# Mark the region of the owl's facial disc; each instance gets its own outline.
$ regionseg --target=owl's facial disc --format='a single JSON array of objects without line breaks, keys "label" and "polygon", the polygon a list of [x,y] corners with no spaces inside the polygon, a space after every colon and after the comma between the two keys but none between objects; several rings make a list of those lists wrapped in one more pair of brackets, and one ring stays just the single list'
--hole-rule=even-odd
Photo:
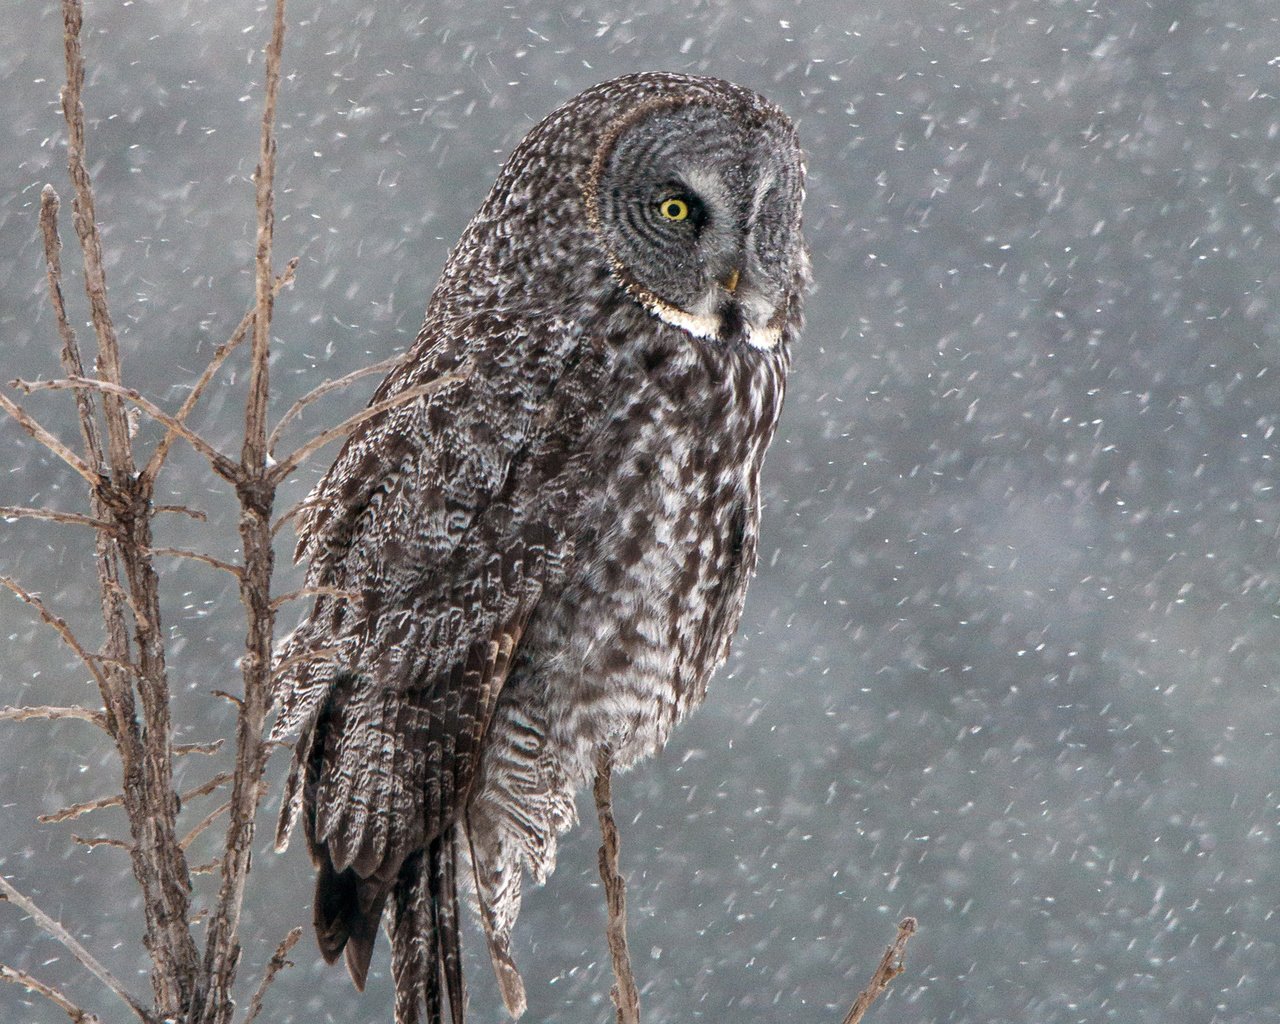
[{"label": "owl's facial disc", "polygon": [[699,338],[771,348],[778,343],[795,272],[802,179],[801,157],[790,123],[751,110],[689,104],[636,110],[610,133],[599,156],[589,202],[614,274],[651,313]]}]

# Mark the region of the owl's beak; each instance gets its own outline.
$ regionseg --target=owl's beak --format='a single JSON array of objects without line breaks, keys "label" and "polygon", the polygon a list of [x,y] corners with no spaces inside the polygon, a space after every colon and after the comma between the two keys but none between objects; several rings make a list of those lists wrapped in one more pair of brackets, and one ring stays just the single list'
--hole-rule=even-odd
[{"label": "owl's beak", "polygon": [[735,267],[728,276],[721,282],[723,287],[730,295],[734,294],[738,286],[740,278],[740,271]]}]

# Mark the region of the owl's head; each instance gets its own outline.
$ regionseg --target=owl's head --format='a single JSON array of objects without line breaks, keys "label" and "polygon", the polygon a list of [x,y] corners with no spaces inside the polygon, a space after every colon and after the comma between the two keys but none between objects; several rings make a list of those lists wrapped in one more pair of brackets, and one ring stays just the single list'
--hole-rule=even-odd
[{"label": "owl's head", "polygon": [[635,76],[633,81],[660,83],[604,128],[587,179],[584,197],[592,224],[615,278],[653,315],[700,338],[744,342],[758,348],[776,347],[806,261],[800,226],[804,168],[794,127],[785,114],[756,94],[725,82],[681,76]]}]

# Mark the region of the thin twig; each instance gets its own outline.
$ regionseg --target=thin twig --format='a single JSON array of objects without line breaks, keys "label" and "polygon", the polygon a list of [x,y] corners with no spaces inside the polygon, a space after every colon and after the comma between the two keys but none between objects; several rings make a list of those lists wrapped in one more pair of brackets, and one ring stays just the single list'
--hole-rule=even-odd
[{"label": "thin twig", "polygon": [[469,375],[469,370],[459,373],[447,375],[430,382],[410,388],[369,406],[335,426],[312,438],[271,469],[269,477],[274,483],[282,482],[304,461],[325,445],[348,434],[367,421],[391,409],[408,403],[466,379]]},{"label": "thin twig", "polygon": [[[79,0],[63,0],[64,48],[67,81],[61,95],[64,118],[68,128],[67,152],[69,173],[74,190],[73,222],[83,256],[84,288],[89,301],[91,317],[98,341],[97,368],[103,380],[117,384],[122,380],[119,345],[107,304],[107,286],[101,238],[98,230],[93,189],[85,155],[86,136],[82,94],[85,77],[85,66],[80,41],[83,13]],[[107,429],[109,459],[113,475],[120,480],[132,477],[134,467],[126,412],[118,397],[107,394],[103,400]]]},{"label": "thin twig", "polygon": [[66,644],[80,659],[101,687],[106,686],[106,680],[94,657],[81,644],[72,632],[66,621],[48,609],[39,597],[28,591],[10,577],[0,575],[0,584],[7,588],[23,601],[35,609],[42,619],[56,631]]},{"label": "thin twig", "polygon": [[60,379],[41,381],[14,380],[10,383],[27,393],[48,390],[74,390],[81,389],[96,391],[128,401],[152,418],[187,441],[195,450],[206,457],[219,475],[233,482],[238,478],[239,470],[235,463],[216,449],[212,444],[151,402],[135,389],[112,382],[80,377],[69,377]]},{"label": "thin twig", "polygon": [[[226,343],[219,345],[190,392],[174,416],[175,421],[184,424],[205,390],[226,358],[243,343],[254,323],[256,307],[246,312]],[[154,481],[158,475],[173,442],[178,436],[177,431],[169,430],[157,446],[142,474],[145,480]],[[284,272],[275,281],[272,295],[277,295],[286,286],[292,283],[300,259],[295,256],[289,261]],[[188,511],[184,508],[168,506],[156,510]]]},{"label": "thin twig", "polygon": [[304,588],[290,592],[275,598],[271,603],[274,610],[290,602],[311,597],[326,596],[338,598],[358,603],[363,599],[363,595],[359,592],[324,586]]},{"label": "thin twig", "polygon": [[212,741],[197,743],[175,744],[172,749],[173,755],[177,757],[195,754],[204,755],[212,755],[222,748],[225,742],[224,737]]},{"label": "thin twig", "polygon": [[275,976],[284,968],[292,965],[287,956],[302,934],[303,929],[298,925],[292,929],[281,942],[267,965],[263,978],[253,996],[242,1024],[252,1024],[261,1011],[264,997]]},{"label": "thin twig", "polygon": [[[40,220],[43,236],[50,300],[63,344],[60,356],[65,372],[71,376],[85,376],[84,368],[75,334],[68,320],[61,284],[60,241],[57,224],[59,197],[51,185],[45,185],[41,197]],[[103,465],[103,456],[92,395],[86,392],[77,392],[75,396],[86,453],[93,469],[100,472]]]},{"label": "thin twig", "polygon": [[640,1009],[638,991],[631,965],[627,940],[625,880],[619,871],[619,837],[611,803],[611,753],[604,748],[597,759],[594,793],[602,839],[598,857],[599,872],[605,889],[607,916],[606,934],[616,981],[611,990],[611,996],[616,1008],[616,1024],[640,1024]]},{"label": "thin twig", "polygon": [[23,430],[78,473],[95,489],[100,483],[100,477],[90,466],[4,394],[0,392],[0,407],[14,419]]},{"label": "thin twig", "polygon": [[[115,597],[127,607],[133,615],[139,630],[151,630],[151,620],[140,607],[133,594],[116,579],[108,579],[103,582],[103,586],[113,593]],[[140,668],[138,673],[141,678],[143,674]]]},{"label": "thin twig", "polygon": [[114,976],[104,967],[60,924],[46,914],[2,876],[0,876],[0,888],[8,899],[20,908],[42,928],[72,953],[76,959],[125,1002],[142,1021],[150,1024],[151,1018],[147,1010],[131,996]]},{"label": "thin twig", "polygon": [[71,839],[77,844],[92,848],[100,846],[108,846],[118,848],[130,852],[134,849],[133,844],[115,837],[83,837],[72,833]]},{"label": "thin twig", "polygon": [[100,1018],[74,1004],[57,988],[40,981],[29,974],[5,964],[0,963],[0,979],[20,985],[35,993],[43,996],[63,1010],[74,1024],[102,1024]]},{"label": "thin twig", "polygon": [[341,646],[332,646],[324,648],[312,650],[293,656],[275,664],[273,668],[273,681],[281,679],[296,665],[311,662],[325,660],[341,652]]},{"label": "thin twig", "polygon": [[860,1024],[866,1011],[878,996],[882,994],[893,979],[904,971],[903,959],[907,943],[918,927],[915,917],[906,917],[898,924],[898,933],[894,941],[886,950],[868,985],[860,994],[842,1024]]},{"label": "thin twig", "polygon": [[166,505],[154,505],[152,510],[155,514],[168,513],[175,513],[185,515],[199,522],[208,522],[208,516],[206,512],[183,505],[177,505],[170,504]]},{"label": "thin twig", "polygon": [[241,568],[235,565],[206,554],[185,549],[162,547],[149,548],[150,554],[154,555],[178,557],[198,561],[220,570],[227,572],[239,579],[242,573]]},{"label": "thin twig", "polygon": [[184,850],[188,849],[192,842],[215,821],[218,817],[229,809],[231,801],[225,801],[210,812],[182,838],[179,845]]},{"label": "thin twig", "polygon": [[404,353],[400,353],[332,380],[325,381],[293,403],[277,423],[268,440],[268,452],[274,455],[276,445],[285,427],[309,405],[328,394],[346,387],[358,380],[373,374],[390,370],[404,360]]},{"label": "thin twig", "polygon": [[272,526],[271,533],[273,539],[280,530],[280,529],[297,517],[297,516],[313,507],[309,496],[301,500],[278,518]]},{"label": "thin twig", "polygon": [[107,720],[104,713],[87,708],[75,706],[58,707],[54,706],[28,706],[20,707],[6,706],[0,709],[0,721],[55,720],[72,719],[85,721],[107,730]]},{"label": "thin twig", "polygon": [[[39,816],[37,820],[42,824],[54,824],[69,820],[93,811],[121,805],[124,801],[123,794],[115,794],[83,803],[70,806],[59,811]],[[179,795],[179,801],[183,803],[213,791],[232,777],[230,772],[221,772],[202,784]]]},{"label": "thin twig", "polygon": [[29,518],[91,527],[112,532],[116,531],[116,526],[112,523],[81,514],[64,512],[50,509],[15,506],[0,506],[0,518]]}]

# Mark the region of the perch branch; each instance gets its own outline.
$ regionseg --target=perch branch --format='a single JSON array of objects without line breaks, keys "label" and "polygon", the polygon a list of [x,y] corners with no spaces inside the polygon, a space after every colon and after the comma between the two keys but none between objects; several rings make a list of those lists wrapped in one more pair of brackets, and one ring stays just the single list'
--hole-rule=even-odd
[{"label": "perch branch", "polygon": [[893,943],[887,948],[868,985],[859,995],[842,1024],[860,1024],[866,1011],[878,996],[882,994],[893,979],[904,971],[903,959],[907,943],[918,927],[914,917],[906,917],[898,924],[898,933]]},{"label": "perch branch", "polygon": [[625,880],[619,869],[619,836],[613,813],[611,794],[611,753],[605,748],[597,758],[594,794],[602,839],[598,857],[599,871],[605,891],[607,912],[606,934],[616,981],[611,990],[611,996],[615,1005],[617,1024],[640,1024],[640,1009],[638,991],[631,965],[626,932],[626,903]]},{"label": "perch branch", "polygon": [[52,1002],[68,1015],[73,1024],[102,1024],[100,1018],[74,1004],[58,989],[40,981],[28,973],[0,963],[0,979],[20,985],[35,993],[43,996]]},{"label": "perch branch", "polygon": [[243,1024],[252,1024],[261,1011],[265,994],[279,972],[293,963],[287,959],[288,954],[301,936],[303,929],[299,926],[293,928],[280,943],[266,967],[264,975],[250,1002]]},{"label": "perch branch", "polygon": [[46,914],[4,878],[0,875],[0,886],[5,898],[20,908],[42,928],[72,953],[76,959],[126,1003],[141,1021],[150,1024],[151,1018],[148,1012],[128,993],[117,979],[104,967],[60,924]]}]

